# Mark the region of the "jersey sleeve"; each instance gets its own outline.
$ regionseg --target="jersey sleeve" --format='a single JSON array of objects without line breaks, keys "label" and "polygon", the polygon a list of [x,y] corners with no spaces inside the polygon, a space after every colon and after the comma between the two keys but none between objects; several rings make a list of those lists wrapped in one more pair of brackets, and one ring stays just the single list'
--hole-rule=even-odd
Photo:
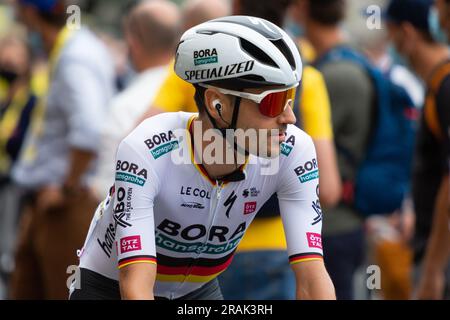
[{"label": "jersey sleeve", "polygon": [[136,263],[149,263],[156,264],[156,255],[154,225],[154,213],[153,209],[155,196],[157,195],[159,182],[158,178],[150,166],[150,161],[138,152],[125,140],[119,146],[116,159],[114,193],[113,197],[114,201],[114,206],[113,217],[118,226],[116,231],[118,264],[119,268]]},{"label": "jersey sleeve", "polygon": [[314,145],[310,137],[303,133],[304,137],[301,140],[301,144],[295,146],[289,156],[281,167],[282,171],[278,180],[278,196],[281,216],[283,223],[290,263],[293,264],[304,261],[319,260],[323,260],[323,254],[321,238],[322,218],[322,213],[320,203],[318,198],[319,190],[319,175],[318,164]]}]

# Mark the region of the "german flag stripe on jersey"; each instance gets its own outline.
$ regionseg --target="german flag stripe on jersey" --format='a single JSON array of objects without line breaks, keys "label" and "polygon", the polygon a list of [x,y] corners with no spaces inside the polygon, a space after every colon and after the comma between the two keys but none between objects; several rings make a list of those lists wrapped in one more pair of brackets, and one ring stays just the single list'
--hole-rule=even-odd
[{"label": "german flag stripe on jersey", "polygon": [[186,276],[187,275],[169,275],[161,274],[157,273],[156,280],[162,282],[187,282],[202,283],[206,283],[216,278],[221,272],[208,276],[198,276],[190,274]]},{"label": "german flag stripe on jersey", "polygon": [[317,260],[323,260],[323,255],[319,253],[311,252],[309,253],[305,253],[289,256],[289,260],[290,264],[295,264],[301,262]]},{"label": "german flag stripe on jersey", "polygon": [[233,250],[232,252],[225,256],[216,259],[202,258],[194,259],[196,258],[179,258],[171,257],[161,254],[157,254],[158,265],[174,267],[184,267],[193,265],[203,267],[216,267],[224,264],[232,258],[236,250]]},{"label": "german flag stripe on jersey", "polygon": [[216,274],[216,273],[224,271],[229,265],[231,263],[232,257],[223,264],[213,267],[204,267],[195,265],[192,267],[187,266],[179,267],[175,267],[158,264],[158,273],[163,274],[171,275],[180,274],[185,274],[189,271],[189,274],[204,276],[209,275]]},{"label": "german flag stripe on jersey", "polygon": [[233,257],[234,251],[233,252],[224,257],[217,259],[213,259],[201,258],[197,259],[185,258],[173,258],[158,254],[157,281],[176,281],[199,282],[207,282],[215,278],[227,268],[231,262]]},{"label": "german flag stripe on jersey", "polygon": [[119,269],[123,267],[131,264],[140,263],[146,263],[157,264],[157,260],[156,257],[147,255],[142,255],[138,256],[134,256],[121,259],[118,263],[118,267]]}]

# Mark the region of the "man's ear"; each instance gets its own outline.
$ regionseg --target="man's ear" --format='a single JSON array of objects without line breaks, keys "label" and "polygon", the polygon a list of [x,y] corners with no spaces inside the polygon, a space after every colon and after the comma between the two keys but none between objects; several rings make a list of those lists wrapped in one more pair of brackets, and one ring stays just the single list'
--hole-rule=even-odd
[{"label": "man's ear", "polygon": [[[231,100],[229,96],[225,95],[214,89],[209,88],[205,91],[204,98],[205,108],[209,113],[219,124],[226,125],[223,119],[227,120],[231,117],[229,114],[231,109],[230,106]],[[220,113],[217,107],[217,103],[220,103]]]},{"label": "man's ear", "polygon": [[141,45],[134,35],[128,32],[126,34],[128,49],[129,53],[132,53],[133,56],[137,55],[140,56],[141,54]]},{"label": "man's ear", "polygon": [[403,39],[402,51],[407,54],[410,54],[414,51],[417,44],[420,39],[421,36],[419,32],[411,23],[407,22],[404,22],[400,24],[401,35]]}]

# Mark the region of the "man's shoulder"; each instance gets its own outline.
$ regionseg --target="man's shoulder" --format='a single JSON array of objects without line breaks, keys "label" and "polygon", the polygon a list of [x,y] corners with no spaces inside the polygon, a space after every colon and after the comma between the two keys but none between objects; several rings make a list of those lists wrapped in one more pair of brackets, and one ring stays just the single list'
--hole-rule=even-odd
[{"label": "man's shoulder", "polygon": [[286,137],[285,141],[281,145],[281,156],[289,157],[292,153],[296,154],[303,153],[305,150],[310,148],[313,144],[312,138],[305,132],[296,126],[294,125],[288,125],[286,132]]},{"label": "man's shoulder", "polygon": [[324,78],[327,83],[331,81],[341,82],[342,81],[347,84],[350,83],[358,83],[361,81],[365,81],[370,82],[370,78],[368,73],[365,67],[358,63],[350,60],[341,60],[337,61],[332,61],[325,63],[320,69]]},{"label": "man's shoulder", "polygon": [[166,113],[162,113],[148,118],[139,124],[123,141],[132,147],[136,150],[145,150],[146,153],[150,152],[155,160],[162,156],[161,152],[164,151],[166,153],[178,147],[179,131],[188,129],[188,124],[196,115],[195,113],[177,112],[170,112]]},{"label": "man's shoulder", "polygon": [[[60,59],[63,65],[69,62],[77,62],[92,66],[94,68],[98,69],[107,67],[112,70],[113,68],[113,60],[104,42],[89,29],[84,27],[79,30],[75,31],[65,46],[61,53]],[[89,51],[85,49],[89,47]]]}]

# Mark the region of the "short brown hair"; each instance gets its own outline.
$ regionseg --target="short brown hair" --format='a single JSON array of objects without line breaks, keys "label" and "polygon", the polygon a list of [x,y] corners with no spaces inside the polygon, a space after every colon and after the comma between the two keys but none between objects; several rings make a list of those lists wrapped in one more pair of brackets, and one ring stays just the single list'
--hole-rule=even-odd
[{"label": "short brown hair", "polygon": [[330,26],[334,26],[338,24],[345,18],[346,8],[346,0],[309,0],[309,12],[310,18],[317,22],[321,24]]}]

